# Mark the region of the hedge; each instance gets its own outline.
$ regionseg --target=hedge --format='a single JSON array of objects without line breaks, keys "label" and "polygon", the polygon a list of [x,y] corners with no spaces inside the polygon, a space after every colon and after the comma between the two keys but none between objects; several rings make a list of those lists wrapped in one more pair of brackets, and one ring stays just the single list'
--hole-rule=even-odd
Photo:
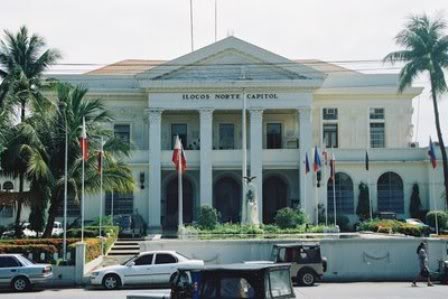
[{"label": "hedge", "polygon": [[[103,227],[102,228],[102,236],[103,236],[107,237],[108,235],[117,238],[118,236],[119,231],[119,227],[117,226],[105,226]],[[100,236],[99,235],[99,227],[95,226],[86,226],[84,229],[84,237],[88,238],[92,238]],[[80,238],[81,236],[81,231],[80,227],[75,229],[71,229],[67,231],[67,237],[74,238]]]},{"label": "hedge", "polygon": [[[35,260],[37,261],[36,258],[41,262],[54,262],[53,254],[58,252],[58,249],[53,245],[34,244],[30,245],[22,245],[0,244],[0,254],[5,253],[22,254],[27,255],[30,253],[32,253]],[[44,260],[40,260],[40,254],[45,252],[45,256]]]},{"label": "hedge", "polygon": [[399,233],[407,235],[415,236],[419,237],[428,234],[428,229],[425,227],[409,224],[396,220],[385,220],[375,219],[371,221],[366,221],[359,224],[358,231],[369,231],[381,233]]},{"label": "hedge", "polygon": [[198,226],[190,225],[192,226],[186,226],[184,232],[185,234],[198,235],[258,235],[281,234],[293,234],[316,233],[320,233],[324,232],[327,227],[323,226],[303,225],[299,225],[293,228],[285,228],[283,229],[276,225],[262,225],[258,226],[254,225],[250,225],[234,224],[227,223],[223,224],[219,224],[213,229],[205,229]]}]

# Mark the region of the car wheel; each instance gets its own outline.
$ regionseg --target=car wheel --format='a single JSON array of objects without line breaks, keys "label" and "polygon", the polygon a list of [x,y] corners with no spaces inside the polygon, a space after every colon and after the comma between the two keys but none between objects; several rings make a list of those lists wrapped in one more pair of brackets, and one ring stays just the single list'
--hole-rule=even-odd
[{"label": "car wheel", "polygon": [[312,286],[315,284],[316,280],[316,276],[313,271],[309,270],[301,270],[297,275],[297,281],[299,285],[308,286]]},{"label": "car wheel", "polygon": [[22,292],[30,289],[31,285],[29,280],[25,277],[17,277],[12,281],[11,285],[12,289],[17,292]]},{"label": "car wheel", "polygon": [[117,289],[121,286],[121,281],[118,275],[114,274],[109,274],[105,276],[102,283],[104,288],[108,290],[112,290]]}]

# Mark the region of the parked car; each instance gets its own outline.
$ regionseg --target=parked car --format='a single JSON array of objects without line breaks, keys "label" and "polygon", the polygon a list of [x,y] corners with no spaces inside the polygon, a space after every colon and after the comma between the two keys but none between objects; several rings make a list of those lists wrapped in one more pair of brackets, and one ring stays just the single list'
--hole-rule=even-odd
[{"label": "parked car", "polygon": [[448,260],[440,260],[439,263],[439,267],[437,271],[431,273],[431,280],[435,281],[439,281],[443,284],[448,284]]},{"label": "parked car", "polygon": [[297,282],[297,284],[305,286],[311,286],[321,279],[327,268],[327,259],[321,256],[320,244],[316,242],[297,242],[299,243],[283,244],[275,244],[272,249],[270,261],[249,261],[244,263],[251,264],[278,263],[291,263],[291,279]]},{"label": "parked car", "polygon": [[45,264],[36,264],[19,254],[0,254],[0,285],[9,286],[15,291],[19,292],[29,290],[36,284],[44,283],[53,276],[51,265]]},{"label": "parked car", "polygon": [[[38,237],[38,235],[35,231],[30,229],[30,223],[26,222],[26,223],[21,224],[22,233],[22,237],[28,238],[33,237]],[[53,227],[52,232],[52,236],[56,236],[58,237],[62,235],[64,230],[61,222],[55,221]],[[14,238],[15,236],[15,231],[16,230],[12,229],[4,232],[3,231],[2,238]],[[39,236],[42,235],[43,232],[39,232]]]},{"label": "parked car", "polygon": [[171,288],[170,299],[189,299],[242,298],[296,298],[292,286],[290,276],[290,264],[243,264],[217,265],[212,265],[194,268],[180,268],[174,276],[171,282]]},{"label": "parked car", "polygon": [[151,251],[141,253],[120,265],[109,266],[92,272],[90,276],[91,285],[101,285],[107,289],[116,289],[124,285],[139,284],[169,285],[170,279],[175,272],[181,267],[193,266],[204,266],[203,260],[192,260],[175,251]]}]

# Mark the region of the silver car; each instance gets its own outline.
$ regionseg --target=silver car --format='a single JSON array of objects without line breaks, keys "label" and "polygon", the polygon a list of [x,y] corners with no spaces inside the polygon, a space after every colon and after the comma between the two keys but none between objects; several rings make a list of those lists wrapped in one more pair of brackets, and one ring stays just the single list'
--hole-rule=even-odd
[{"label": "silver car", "polygon": [[45,264],[36,264],[19,254],[0,254],[0,285],[5,286],[9,286],[14,290],[19,292],[29,290],[31,289],[33,285],[45,282],[53,276],[51,265]]}]

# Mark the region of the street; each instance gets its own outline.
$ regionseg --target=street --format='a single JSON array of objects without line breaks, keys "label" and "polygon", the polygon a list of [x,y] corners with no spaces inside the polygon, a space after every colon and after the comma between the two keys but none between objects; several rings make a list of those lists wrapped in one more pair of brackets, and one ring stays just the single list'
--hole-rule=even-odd
[{"label": "street", "polygon": [[[429,298],[434,299],[443,298],[447,298],[448,286],[436,284],[434,287],[428,287],[421,282],[417,288],[411,287],[410,283],[402,282],[390,282],[384,283],[364,282],[362,283],[326,283],[313,287],[308,288],[298,287],[294,287],[297,298],[355,298],[359,299],[364,298]],[[54,289],[42,291],[37,291],[19,294],[10,292],[5,290],[0,290],[0,298],[39,299],[97,299],[101,298],[114,299],[125,299],[127,294],[138,293],[149,293],[162,292],[166,294],[167,290],[127,289],[115,291],[107,291],[96,289],[80,289]]]}]

